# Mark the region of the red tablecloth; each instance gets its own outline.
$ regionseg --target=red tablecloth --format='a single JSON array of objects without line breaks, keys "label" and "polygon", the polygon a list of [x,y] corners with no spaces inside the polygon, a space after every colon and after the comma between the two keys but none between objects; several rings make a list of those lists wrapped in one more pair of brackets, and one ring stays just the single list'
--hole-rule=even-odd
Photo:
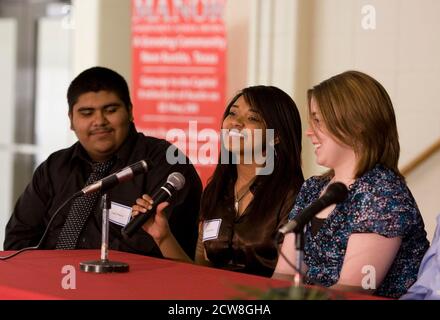
[{"label": "red tablecloth", "polygon": [[[79,263],[84,261],[99,260],[101,253],[97,250],[82,250],[66,251],[55,250],[51,251],[29,251],[6,261],[0,261],[0,299],[229,299],[245,295],[236,288],[238,284],[264,289],[272,287],[282,287],[289,284],[286,282],[199,266],[115,251],[109,252],[109,260],[128,263],[130,268],[129,273],[117,273],[101,274],[80,272]],[[73,273],[66,274],[62,272],[64,266],[73,266],[75,270],[76,289],[63,289],[62,282],[63,278],[69,276],[71,280]]]},{"label": "red tablecloth", "polygon": [[[291,286],[289,282],[222,270],[121,252],[113,251],[109,252],[109,260],[128,263],[130,268],[129,273],[120,273],[98,274],[80,271],[79,263],[84,261],[99,260],[100,256],[99,250],[75,250],[71,251],[54,250],[50,251],[33,251],[25,252],[7,261],[0,261],[0,299],[128,299],[135,300],[142,299],[191,300],[246,298],[246,294],[236,287],[242,285],[265,290]],[[63,289],[63,279],[67,275],[71,281],[75,277],[75,289]],[[73,266],[76,272],[67,274],[62,272],[64,266]],[[351,295],[347,298],[358,299],[368,299],[368,296]],[[8,252],[0,252],[2,256]]]}]

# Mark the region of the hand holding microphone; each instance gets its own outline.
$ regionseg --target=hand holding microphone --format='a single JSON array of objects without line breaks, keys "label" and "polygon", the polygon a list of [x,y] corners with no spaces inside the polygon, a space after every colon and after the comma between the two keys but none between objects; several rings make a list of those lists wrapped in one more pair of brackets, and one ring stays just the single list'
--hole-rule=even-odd
[{"label": "hand holding microphone", "polygon": [[[158,203],[155,214],[153,219],[149,219],[142,225],[142,229],[150,235],[155,241],[158,244],[170,234],[170,230],[167,218],[164,211],[169,204],[169,202],[163,202],[159,204]],[[145,214],[153,208],[154,201],[149,195],[145,194],[141,197],[136,200],[136,204],[132,206],[132,219],[133,219],[140,214]]]},{"label": "hand holding microphone", "polygon": [[[168,177],[167,181],[151,198],[146,195],[136,201],[137,204],[133,206],[133,210],[140,212],[121,230],[123,237],[130,237],[141,228],[156,211],[160,211],[159,215],[155,220],[157,220],[159,228],[167,228],[168,225],[166,219],[162,213],[167,204],[162,205],[158,207],[158,205],[170,198],[174,192],[182,189],[185,183],[185,178],[180,172],[173,172]],[[157,235],[153,234],[154,238]]]}]

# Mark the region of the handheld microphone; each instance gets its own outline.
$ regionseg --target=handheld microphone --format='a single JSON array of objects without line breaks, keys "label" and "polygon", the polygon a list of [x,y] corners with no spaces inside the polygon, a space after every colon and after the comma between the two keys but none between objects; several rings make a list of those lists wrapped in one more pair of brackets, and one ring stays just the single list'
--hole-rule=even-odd
[{"label": "handheld microphone", "polygon": [[153,203],[152,208],[145,213],[140,213],[129,222],[121,231],[122,234],[125,238],[130,237],[139,229],[143,226],[148,219],[156,212],[157,205],[165,201],[171,197],[174,192],[182,189],[185,183],[185,178],[180,172],[174,172],[169,175],[167,180],[165,184],[152,196]]},{"label": "handheld microphone", "polygon": [[148,166],[146,160],[142,160],[133,164],[122,169],[118,172],[110,175],[98,181],[83,188],[80,192],[83,195],[99,191],[100,190],[105,191],[115,186],[120,183],[130,180],[135,176],[139,174],[144,173],[148,171]]},{"label": "handheld microphone", "polygon": [[292,220],[279,229],[279,233],[285,234],[291,232],[297,232],[303,229],[306,224],[318,213],[325,208],[333,204],[339,203],[345,200],[348,194],[348,190],[344,183],[337,182],[328,186],[326,192],[317,200],[307,207]]}]

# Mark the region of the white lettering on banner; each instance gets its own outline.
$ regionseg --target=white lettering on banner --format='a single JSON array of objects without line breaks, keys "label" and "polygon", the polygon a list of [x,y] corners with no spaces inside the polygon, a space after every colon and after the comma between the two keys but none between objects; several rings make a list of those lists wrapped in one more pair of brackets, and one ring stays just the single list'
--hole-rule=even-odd
[{"label": "white lettering on banner", "polygon": [[198,101],[202,101],[219,102],[220,98],[220,94],[217,92],[212,92],[201,90],[197,91],[193,90],[168,90],[160,89],[162,90],[152,89],[139,89],[137,92],[137,96],[139,99],[152,100],[160,100],[165,101],[169,100]]},{"label": "white lettering on banner", "polygon": [[137,26],[133,26],[132,31],[139,33],[157,33],[162,34],[174,31],[181,33],[191,34],[192,33],[196,34],[205,33],[224,33],[225,29],[224,25],[215,24],[213,25],[209,24],[205,24],[197,25],[189,23],[183,23],[178,25],[162,24],[149,24]]},{"label": "white lettering on banner", "polygon": [[[132,0],[132,33],[131,42],[133,61],[133,104],[137,106],[134,110],[134,118],[138,130],[165,139],[171,130],[180,128],[184,131],[171,131],[171,136],[186,146],[187,158],[201,165],[196,169],[204,182],[211,174],[213,167],[210,163],[212,158],[218,156],[218,128],[226,101],[227,57],[226,52],[227,44],[226,29],[224,17],[227,0]],[[201,132],[188,134],[185,125],[189,121],[198,121]],[[198,140],[188,139],[195,134]]]},{"label": "white lettering on banner", "polygon": [[133,37],[132,44],[134,48],[151,49],[166,49],[172,51],[179,49],[191,49],[198,48],[211,49],[226,50],[226,41],[224,38],[215,36],[197,37],[195,36],[193,37],[178,35],[174,37],[160,36],[155,37],[151,36],[140,35]]},{"label": "white lettering on banner", "polygon": [[171,103],[164,103],[162,102],[157,104],[157,111],[160,113],[168,113],[183,114],[181,113],[190,114],[196,114],[199,112],[200,108],[198,104],[194,103],[189,103],[181,104],[175,103],[169,102]]},{"label": "white lettering on banner", "polygon": [[194,61],[197,64],[209,64],[214,65],[218,63],[218,56],[217,54],[213,54],[201,52],[196,50],[192,53]]},{"label": "white lettering on banner", "polygon": [[140,86],[147,88],[155,87],[166,88],[170,87],[173,88],[191,88],[191,87],[199,89],[213,89],[217,88],[218,84],[218,80],[213,77],[196,77],[198,76],[188,77],[183,76],[177,77],[162,77],[151,75],[145,75],[140,77]]},{"label": "white lettering on banner", "polygon": [[209,22],[215,22],[219,20],[223,20],[224,14],[224,0],[135,0],[134,3],[135,16],[146,20],[150,23],[156,23],[160,22],[169,23],[173,23],[186,22],[191,20],[198,23]]},{"label": "white lettering on banner", "polygon": [[175,65],[177,64],[188,65],[192,63],[192,59],[190,55],[186,53],[182,52],[171,53],[166,51],[163,51],[159,53],[155,53],[144,51],[140,51],[140,61],[143,63],[167,64]]}]

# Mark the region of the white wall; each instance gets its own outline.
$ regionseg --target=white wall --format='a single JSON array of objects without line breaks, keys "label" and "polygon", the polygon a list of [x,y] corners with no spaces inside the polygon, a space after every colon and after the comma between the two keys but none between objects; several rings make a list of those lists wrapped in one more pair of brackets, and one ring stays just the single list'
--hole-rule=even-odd
[{"label": "white wall", "polygon": [[100,0],[99,39],[99,47],[98,60],[99,64],[115,69],[131,84],[131,11],[130,0]]},{"label": "white wall", "polygon": [[[440,71],[440,38],[438,34],[440,23],[438,16],[440,9],[440,2],[435,0],[367,0],[314,0],[314,10],[311,54],[313,58],[312,82],[316,83],[334,74],[350,69],[356,69],[366,72],[379,80],[387,90],[394,104],[398,125],[401,147],[400,167],[409,162],[440,137],[440,106],[436,97],[440,91],[440,82],[438,78]],[[430,240],[435,226],[435,214],[440,212],[440,205],[437,201],[440,184],[440,162],[425,164],[410,176],[409,187],[416,189],[415,196],[427,224]],[[372,5],[376,12],[376,29],[366,31],[361,23],[366,14],[362,15],[362,8],[366,5]],[[420,187],[425,192],[419,192]]]},{"label": "white wall", "polygon": [[[250,64],[253,69],[249,71],[254,78],[278,85],[276,77],[269,78],[263,74],[269,70],[275,70],[279,62],[278,56],[283,50],[289,52],[293,40],[295,52],[291,57],[284,56],[285,71],[294,73],[293,88],[288,92],[292,94],[300,109],[303,121],[303,131],[307,126],[305,90],[333,75],[351,69],[359,70],[367,73],[379,80],[387,90],[391,97],[395,107],[401,146],[400,166],[405,165],[440,137],[440,106],[436,97],[440,91],[440,82],[438,78],[440,71],[440,38],[437,33],[440,29],[440,1],[432,0],[293,0],[288,3],[283,0],[269,1],[257,0],[253,3],[255,8],[261,6],[259,14],[264,15],[284,8],[281,12],[290,14],[290,18],[296,21],[294,28],[296,36],[286,33],[282,35],[285,45],[277,48],[275,53],[265,61],[267,67],[259,69],[251,60]],[[438,192],[440,185],[440,162],[432,159],[410,175],[408,179],[409,186],[413,191],[427,225],[428,236],[431,240],[435,226],[435,215],[440,212]],[[252,24],[257,25],[252,36],[261,44],[256,53],[264,56],[267,51],[267,44],[273,43],[276,33],[272,31],[276,23],[264,28],[264,19],[258,19],[258,13]],[[320,173],[323,169],[315,164],[313,150],[309,141],[304,137],[303,146],[303,168],[306,176]],[[376,19],[375,29],[365,28],[365,18],[374,11]],[[278,14],[275,19],[282,22],[286,14]],[[294,70],[289,69],[293,62]]]},{"label": "white wall", "polygon": [[247,58],[251,45],[249,42],[250,36],[249,36],[251,25],[250,26],[251,18],[252,2],[256,0],[244,0],[236,1],[226,0],[225,19],[227,42],[227,77],[226,81],[227,83],[226,98],[229,99],[233,97],[237,91],[248,85],[248,63]]},{"label": "white wall", "polygon": [[440,152],[438,152],[420,167],[407,176],[407,182],[418,204],[419,208],[422,213],[428,235],[428,239],[431,241],[433,237],[436,225],[436,218],[440,213],[440,199],[439,195],[440,191]]},{"label": "white wall", "polygon": [[72,9],[74,28],[73,55],[73,77],[85,69],[94,66],[98,64],[99,48],[99,29],[98,27],[100,22],[99,7],[99,0],[90,0],[86,1],[82,0],[72,0]]},{"label": "white wall", "polygon": [[108,67],[118,71],[130,84],[131,76],[131,49],[130,45],[131,23],[131,0],[72,0],[75,25],[73,68],[74,66],[74,76],[90,67],[98,65]]},{"label": "white wall", "polygon": [[70,83],[72,75],[72,53],[71,55],[73,33],[71,29],[65,26],[63,18],[43,18],[38,21],[36,81],[35,123],[36,139],[36,143],[38,147],[37,162],[40,163],[46,159],[49,154],[57,150],[68,147],[75,138],[73,133],[70,129],[70,123],[68,117],[68,105],[66,97],[67,88]]}]

